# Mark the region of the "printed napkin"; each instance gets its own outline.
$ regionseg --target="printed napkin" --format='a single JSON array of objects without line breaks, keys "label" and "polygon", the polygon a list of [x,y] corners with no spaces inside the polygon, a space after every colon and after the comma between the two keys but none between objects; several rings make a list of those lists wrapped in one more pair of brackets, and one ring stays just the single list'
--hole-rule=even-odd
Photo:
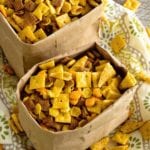
[{"label": "printed napkin", "polygon": [[[101,47],[102,47],[107,50],[111,51],[112,54],[116,57],[127,67],[129,71],[135,74],[141,71],[145,71],[150,73],[150,41],[144,27],[134,13],[111,0],[105,0],[106,5],[104,18],[101,19],[99,33]],[[150,120],[150,84],[143,83],[139,83],[141,84],[137,90],[132,103],[131,106],[134,111],[130,118],[130,119],[134,120],[143,121]],[[133,150],[149,150],[150,148],[150,141],[142,139],[142,137],[139,131],[134,131],[130,136],[129,145],[130,143],[130,149]],[[125,40],[127,44],[119,53],[115,53],[112,49],[110,45],[111,40],[117,35],[121,35]]]},{"label": "printed napkin", "polygon": [[[102,47],[112,52],[112,54],[116,56],[132,73],[136,73],[143,70],[149,72],[150,72],[150,41],[144,27],[138,19],[134,13],[111,0],[105,0],[106,2],[105,15],[105,19],[101,19],[100,23],[99,34],[100,43]],[[15,92],[18,79],[16,76],[12,76],[4,72],[3,66],[8,63],[7,61],[0,48],[0,143],[3,144],[4,150],[28,150],[32,149],[32,145],[28,139],[25,134],[19,135],[15,135],[10,129],[8,123],[9,118],[11,113],[12,113],[13,109],[16,104]],[[150,120],[150,84],[141,83],[134,97],[134,99],[131,105],[132,109],[133,109],[133,113],[130,119],[141,121],[142,120],[147,121],[145,120]],[[139,131],[135,131],[130,135],[129,146],[130,150],[150,150],[150,141],[143,140],[141,135]],[[118,34],[123,36],[127,43],[126,47],[122,49],[118,54],[114,53],[110,45],[110,40]]]}]

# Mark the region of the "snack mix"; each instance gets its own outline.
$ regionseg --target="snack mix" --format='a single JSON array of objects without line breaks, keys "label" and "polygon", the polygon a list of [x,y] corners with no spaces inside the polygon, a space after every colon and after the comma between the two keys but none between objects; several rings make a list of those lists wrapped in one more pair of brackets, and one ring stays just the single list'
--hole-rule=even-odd
[{"label": "snack mix", "polygon": [[138,121],[132,120],[128,120],[120,126],[117,130],[118,130],[115,134],[111,135],[110,135],[107,137],[105,137],[92,145],[91,144],[90,150],[129,150],[129,143],[130,133],[135,132],[133,131],[139,130],[141,135],[144,140],[150,140],[150,121]]},{"label": "snack mix", "polygon": [[29,43],[33,43],[45,38],[46,37],[64,26],[69,23],[80,18],[81,17],[86,14],[95,7],[97,7],[101,2],[101,0],[0,0],[0,11],[5,17],[21,39],[25,42]]},{"label": "snack mix", "polygon": [[83,126],[96,117],[119,98],[125,90],[129,88],[134,86],[137,82],[133,75],[129,72],[122,78],[118,73],[113,66],[108,60],[104,60],[96,49],[91,49],[85,53],[75,58],[67,57],[57,62],[53,60],[40,64],[36,73],[31,76],[29,80],[26,84],[22,92],[21,98],[24,104],[33,118],[38,122],[40,126],[48,130],[55,131],[59,131],[72,130]]}]

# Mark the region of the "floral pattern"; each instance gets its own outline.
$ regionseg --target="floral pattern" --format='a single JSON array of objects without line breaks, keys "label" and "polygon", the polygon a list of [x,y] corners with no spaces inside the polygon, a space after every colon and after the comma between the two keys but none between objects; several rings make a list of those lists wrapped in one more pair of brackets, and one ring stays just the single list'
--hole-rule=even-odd
[{"label": "floral pattern", "polygon": [[[140,71],[145,71],[150,72],[149,64],[150,60],[149,46],[148,46],[150,41],[145,31],[144,27],[133,12],[130,11],[111,0],[106,0],[108,1],[107,5],[105,9],[105,19],[101,19],[100,26],[101,27],[99,31],[100,41],[101,46],[105,49],[109,51],[117,58],[127,67],[129,71],[135,74]],[[130,118],[132,120],[136,120],[141,121],[150,120],[150,85],[144,84],[145,83],[140,83],[133,100],[131,106],[132,114]],[[150,141],[146,141],[142,139],[141,134],[137,131],[134,132],[130,134],[129,147],[132,150],[146,150],[150,149]],[[125,40],[127,44],[127,46],[122,49],[119,53],[114,53],[109,44],[112,38],[114,38],[117,34],[121,35]]]},{"label": "floral pattern", "polygon": [[146,110],[150,111],[150,92],[146,95],[148,96],[145,96],[144,102],[144,106]]},{"label": "floral pattern", "polygon": [[8,136],[10,136],[10,132],[8,122],[5,117],[6,116],[0,115],[0,141],[3,141],[4,143],[5,139],[7,139]]},{"label": "floral pattern", "polygon": [[130,141],[129,145],[131,148],[135,147],[137,149],[141,149],[141,144],[142,144],[140,140],[136,137],[132,137],[131,135],[129,142]]}]

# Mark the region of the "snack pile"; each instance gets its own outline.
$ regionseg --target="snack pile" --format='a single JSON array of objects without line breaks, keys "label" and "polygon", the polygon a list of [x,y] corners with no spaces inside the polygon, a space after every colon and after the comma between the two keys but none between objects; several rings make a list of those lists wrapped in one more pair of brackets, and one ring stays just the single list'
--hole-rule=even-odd
[{"label": "snack pile", "polygon": [[112,64],[107,60],[103,59],[97,50],[93,49],[87,52],[80,56],[75,58],[67,57],[57,63],[53,60],[47,62],[39,65],[37,72],[31,76],[29,81],[24,88],[22,92],[22,99],[24,104],[32,116],[40,125],[46,129],[54,131],[71,130],[83,126],[93,119],[119,98],[125,90],[135,85],[137,82],[133,75],[131,73],[127,72],[126,76],[123,79],[116,71]]},{"label": "snack pile", "polygon": [[97,7],[101,2],[101,0],[23,0],[0,0],[0,11],[6,18],[10,24],[15,30],[20,38],[25,42],[29,43],[33,43],[38,41],[46,37],[64,26],[69,23],[80,18],[82,16],[86,14],[95,7]]},{"label": "snack pile", "polygon": [[90,148],[90,150],[129,150],[129,143],[130,133],[134,132],[135,130],[139,130],[144,140],[149,140],[150,138],[150,121],[139,121],[131,120],[127,120],[124,124],[120,126],[120,127],[116,133],[107,137],[105,137],[99,141],[93,144]]}]

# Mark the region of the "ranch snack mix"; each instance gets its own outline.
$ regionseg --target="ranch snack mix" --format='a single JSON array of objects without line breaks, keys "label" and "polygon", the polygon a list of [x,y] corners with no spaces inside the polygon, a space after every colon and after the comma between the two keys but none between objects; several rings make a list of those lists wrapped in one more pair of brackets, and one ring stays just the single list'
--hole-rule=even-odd
[{"label": "ranch snack mix", "polygon": [[122,94],[125,90],[136,85],[137,81],[131,73],[127,72],[127,74],[122,78],[115,69],[111,63],[107,60],[103,59],[99,53],[94,49],[93,49],[75,58],[67,57],[57,63],[53,60],[47,62],[39,65],[39,67],[35,74],[32,75],[24,88],[22,92],[22,99],[24,104],[33,118],[38,122],[40,126],[46,129],[53,131],[57,131],[72,130],[83,126],[89,122],[97,116],[109,106],[115,102]]},{"label": "ranch snack mix", "polygon": [[0,0],[0,11],[5,17],[21,39],[25,42],[29,43],[33,43],[45,38],[46,37],[64,26],[69,23],[73,21],[78,19],[89,12],[89,11],[98,6],[101,2],[101,0],[23,0]]}]

